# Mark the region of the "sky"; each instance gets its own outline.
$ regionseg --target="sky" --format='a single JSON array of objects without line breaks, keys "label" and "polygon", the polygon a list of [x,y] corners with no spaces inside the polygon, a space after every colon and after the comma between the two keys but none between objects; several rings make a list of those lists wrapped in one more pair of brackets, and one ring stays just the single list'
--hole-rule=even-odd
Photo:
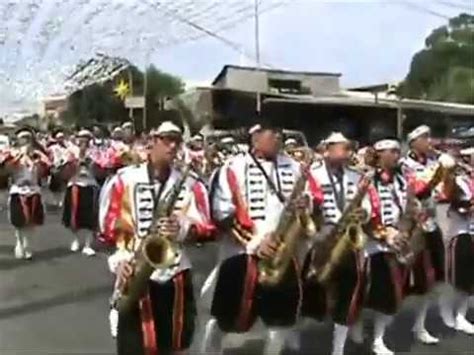
[{"label": "sky", "polygon": [[[424,39],[434,28],[447,24],[449,18],[464,12],[474,13],[474,0],[325,0],[259,0],[263,7],[280,4],[277,8],[260,15],[260,36],[261,62],[274,68],[293,70],[341,73],[344,88],[403,80],[408,72],[412,56],[424,46]],[[143,54],[136,50],[130,59],[141,67],[148,62],[163,70],[181,76],[189,86],[209,84],[225,64],[254,65],[255,42],[253,18],[218,34],[226,40],[221,40],[205,35],[197,40],[166,47],[157,47],[147,62]],[[81,33],[80,18],[72,16],[70,23],[76,20],[77,24],[67,29],[75,36],[93,36],[99,40],[107,35],[98,31],[94,33]],[[147,12],[147,19],[143,18],[143,28],[165,33],[170,28],[160,27],[159,21],[153,22],[153,13]],[[109,23],[119,31],[121,23],[136,21],[136,18],[126,18],[127,9],[121,13],[125,18],[104,17],[100,20]],[[92,4],[111,1],[118,3],[134,2],[143,8],[156,0],[88,0],[80,0]],[[33,52],[32,40],[24,45],[21,53],[26,63],[36,59],[28,54]],[[40,0],[46,4],[50,1],[49,10],[43,9],[43,21],[54,14],[55,6],[52,0]],[[186,2],[192,4],[211,0],[173,0],[173,7]],[[241,1],[252,4],[254,0],[218,0],[223,3],[229,2],[229,13],[232,8],[230,4]],[[0,55],[7,61],[15,52],[5,51]],[[29,29],[30,33],[39,32],[37,20]],[[10,103],[2,103],[2,87],[0,87],[0,110]],[[0,5],[4,2],[21,0],[0,0]],[[153,40],[148,40],[148,46],[153,46]],[[234,46],[230,45],[224,41],[232,42]],[[242,49],[236,51],[235,45]],[[5,93],[9,87],[4,85]],[[81,42],[87,44],[88,39]]]},{"label": "sky", "polygon": [[[288,4],[263,15],[260,20],[260,41],[262,61],[278,68],[307,71],[325,71],[342,73],[342,83],[347,87],[403,80],[408,72],[412,56],[424,46],[424,39],[434,28],[447,24],[447,19],[411,7],[399,1],[384,0],[346,1],[292,0]],[[241,55],[216,39],[206,38],[190,44],[185,44],[156,54],[154,60],[156,65],[179,75],[192,83],[208,83],[215,77],[224,64],[254,64],[249,60],[243,60]],[[410,2],[436,12],[447,17],[457,16],[464,8],[474,10],[474,2],[460,0],[452,1],[455,6],[447,6],[434,0],[411,0]],[[254,24],[250,21],[222,34],[227,38],[244,46],[248,52],[254,52]]]}]

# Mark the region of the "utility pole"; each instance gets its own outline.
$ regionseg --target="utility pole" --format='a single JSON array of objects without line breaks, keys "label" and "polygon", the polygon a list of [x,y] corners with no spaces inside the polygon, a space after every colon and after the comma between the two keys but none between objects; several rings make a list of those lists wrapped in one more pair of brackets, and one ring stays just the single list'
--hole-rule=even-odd
[{"label": "utility pole", "polygon": [[145,63],[143,89],[143,95],[144,103],[143,108],[142,127],[143,132],[145,132],[147,127],[147,95],[148,83],[147,72],[148,66],[147,68],[147,63]]},{"label": "utility pole", "polygon": [[255,26],[255,56],[256,60],[257,68],[260,68],[260,49],[259,20],[259,4],[260,0],[254,0],[254,6]]},{"label": "utility pole", "polygon": [[[255,56],[257,69],[261,69],[260,56],[260,37],[259,32],[260,34],[259,27],[259,4],[260,0],[254,0],[254,22],[255,26],[254,30],[255,40]],[[256,100],[256,109],[257,115],[259,115],[261,111],[261,95],[259,91],[257,91]]]}]

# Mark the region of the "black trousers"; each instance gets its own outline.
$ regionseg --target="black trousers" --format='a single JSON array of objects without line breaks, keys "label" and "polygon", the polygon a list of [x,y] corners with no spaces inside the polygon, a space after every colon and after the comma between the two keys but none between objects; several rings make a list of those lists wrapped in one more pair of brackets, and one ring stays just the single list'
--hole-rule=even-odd
[{"label": "black trousers", "polygon": [[415,261],[408,273],[408,277],[406,278],[405,291],[408,294],[422,295],[428,292],[433,287],[436,282],[441,282],[445,280],[445,251],[441,230],[437,229],[432,232],[426,232],[424,236],[426,244],[426,249],[418,253],[415,258]]},{"label": "black trousers", "polygon": [[397,260],[393,253],[377,253],[370,256],[370,262],[369,281],[367,287],[368,291],[365,303],[366,307],[388,315],[392,315],[396,314],[402,302],[404,296],[403,289],[405,269]]},{"label": "black trousers", "polygon": [[13,226],[17,228],[22,228],[32,226],[42,225],[44,222],[44,210],[41,195],[39,194],[28,195],[12,194],[9,200],[9,206],[10,220]]},{"label": "black trousers", "polygon": [[94,186],[84,186],[74,185],[67,188],[64,200],[62,221],[65,226],[74,230],[81,229],[95,230],[98,222],[98,188]]},{"label": "black trousers", "polygon": [[228,332],[247,332],[259,316],[267,326],[290,326],[295,324],[300,305],[301,295],[300,279],[296,264],[292,263],[286,274],[278,285],[270,287],[264,286],[258,283],[258,259],[254,256],[242,254],[230,258],[224,261],[220,268],[211,310],[211,316],[215,317],[221,330]]},{"label": "black trousers", "polygon": [[461,234],[451,239],[448,245],[447,256],[447,281],[453,285],[458,290],[466,293],[472,295],[474,294],[474,236],[467,234]]},{"label": "black trousers", "polygon": [[[150,318],[152,322],[153,332],[152,336],[159,354],[188,349],[191,345],[195,329],[196,307],[194,298],[191,272],[186,270],[164,284],[149,281]],[[147,314],[138,304],[129,314],[120,314],[119,319],[117,341],[117,355],[143,355],[149,346],[145,341],[146,336],[145,332],[150,329],[146,324]]]}]

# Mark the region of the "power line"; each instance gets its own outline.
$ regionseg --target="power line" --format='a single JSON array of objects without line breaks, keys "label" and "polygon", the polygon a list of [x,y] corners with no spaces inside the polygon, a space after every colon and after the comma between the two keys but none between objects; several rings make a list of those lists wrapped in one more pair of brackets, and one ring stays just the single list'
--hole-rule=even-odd
[{"label": "power line", "polygon": [[[150,3],[148,4],[157,11],[161,10],[170,16],[181,22],[202,33],[216,39],[237,52],[246,56],[246,57],[255,59],[253,55],[248,52],[244,47],[244,46],[229,39],[217,33],[217,32],[207,28],[189,19],[182,16],[175,10],[167,8],[162,4]],[[267,67],[274,67],[268,63],[261,63]],[[203,36],[199,36],[193,39],[197,39]]]},{"label": "power line", "polygon": [[473,12],[474,8],[473,6],[469,7],[465,5],[457,4],[459,3],[454,3],[449,1],[437,0],[438,3],[447,7],[453,8],[470,12]]},{"label": "power line", "polygon": [[404,2],[400,2],[400,4],[406,7],[410,8],[419,12],[424,12],[422,13],[428,14],[441,18],[448,20],[452,17],[446,15],[430,9],[422,6],[421,5],[406,1],[402,1]]}]

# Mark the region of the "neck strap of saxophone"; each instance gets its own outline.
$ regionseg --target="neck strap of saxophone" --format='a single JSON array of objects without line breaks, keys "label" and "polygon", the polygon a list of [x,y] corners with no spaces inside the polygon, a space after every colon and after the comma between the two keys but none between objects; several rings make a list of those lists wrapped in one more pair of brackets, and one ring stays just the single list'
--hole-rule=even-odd
[{"label": "neck strap of saxophone", "polygon": [[[155,210],[157,210],[157,207],[159,203],[160,198],[164,191],[169,179],[171,175],[171,170],[167,175],[166,179],[163,181],[159,181],[160,185],[158,190],[157,192],[155,188],[152,190],[154,191],[153,196],[153,201]],[[154,169],[150,161],[147,165],[147,170],[149,182],[151,186],[155,187],[155,183],[157,180],[154,176]]]},{"label": "neck strap of saxophone", "polygon": [[281,203],[284,204],[285,202],[285,198],[282,193],[281,191],[281,187],[279,175],[278,170],[278,163],[275,161],[273,161],[274,166],[275,166],[277,182],[278,184],[278,189],[275,185],[272,179],[270,178],[260,162],[254,155],[250,153],[250,155],[255,163],[256,165],[262,173],[266,180],[268,185],[272,191],[274,193],[275,193]]}]

